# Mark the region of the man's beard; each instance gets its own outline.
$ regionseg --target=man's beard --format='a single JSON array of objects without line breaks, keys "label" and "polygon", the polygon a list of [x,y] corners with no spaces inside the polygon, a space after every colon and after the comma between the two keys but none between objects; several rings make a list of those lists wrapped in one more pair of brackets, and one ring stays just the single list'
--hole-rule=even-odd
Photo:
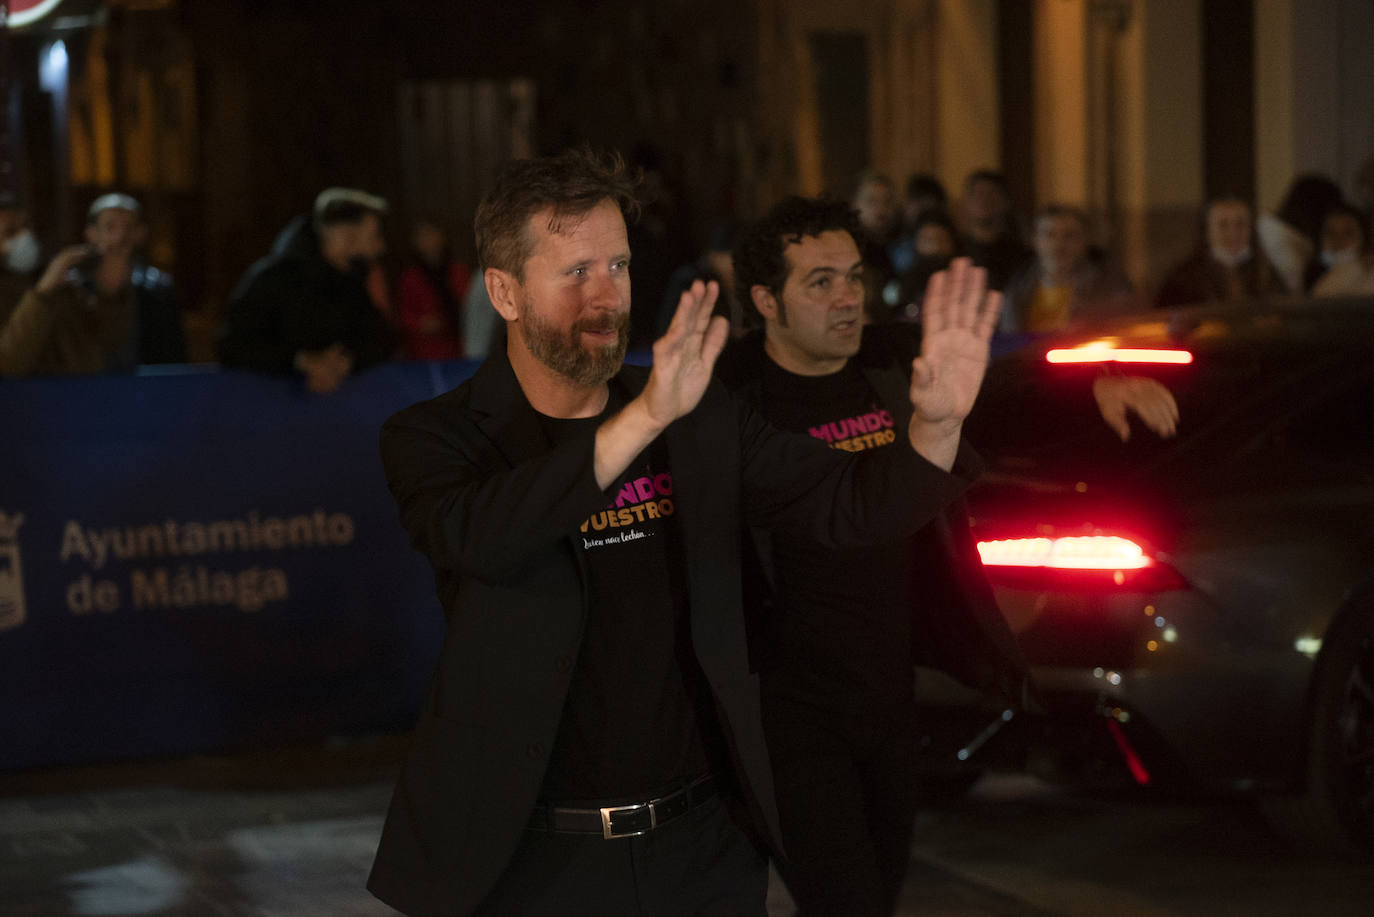
[{"label": "man's beard", "polygon": [[[626,354],[628,342],[629,312],[603,313],[576,321],[567,334],[542,320],[536,313],[528,298],[521,303],[520,316],[524,339],[530,351],[541,363],[579,385],[596,385],[606,382],[618,372]],[[582,331],[612,331],[616,332],[616,343],[589,350],[581,344]]]}]

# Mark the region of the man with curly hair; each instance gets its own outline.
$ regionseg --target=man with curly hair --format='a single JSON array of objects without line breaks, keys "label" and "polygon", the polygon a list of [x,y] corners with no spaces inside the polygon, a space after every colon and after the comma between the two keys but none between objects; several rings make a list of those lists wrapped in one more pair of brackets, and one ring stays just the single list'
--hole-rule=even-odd
[{"label": "man with curly hair", "polygon": [[[803,532],[752,528],[746,537],[751,650],[760,671],[765,733],[772,758],[785,854],[777,864],[802,914],[855,916],[892,914],[906,872],[918,792],[918,728],[913,666],[936,667],[1018,709],[1033,704],[1027,667],[986,582],[962,500],[955,500],[922,529],[894,528],[872,543],[846,549],[820,543]],[[900,431],[923,419],[924,403],[908,394],[920,382],[926,353],[942,350],[951,330],[941,303],[984,287],[985,273],[962,258],[932,277],[922,309],[923,326],[863,324],[864,276],[857,214],[838,202],[790,196],[742,232],[734,253],[738,297],[759,312],[764,330],[727,350],[716,373],[738,397],[783,430],[805,434],[844,454],[878,456],[901,449]],[[1105,419],[1120,433],[1129,408],[1162,433],[1171,431],[1172,397],[1148,380],[1106,376],[1093,387]]]},{"label": "man with curly hair", "polygon": [[[752,530],[750,642],[760,668],[765,732],[772,758],[785,852],[777,865],[803,915],[879,915],[892,913],[906,871],[917,798],[918,740],[912,666],[944,651],[942,662],[966,679],[1020,704],[1027,684],[1026,666],[980,572],[965,513],[956,504],[918,532],[892,530],[876,543],[844,549],[822,545],[802,533]],[[864,269],[857,216],[845,203],[791,196],[743,232],[735,250],[737,295],[760,313],[764,330],[727,351],[717,375],[741,398],[782,429],[805,433],[841,453],[879,455],[900,447],[898,434],[921,408],[906,397],[923,338],[913,324],[867,325],[863,321]],[[932,300],[942,299],[954,287],[983,287],[983,272],[962,260],[932,278]],[[946,328],[927,319],[926,347],[939,340]]]}]

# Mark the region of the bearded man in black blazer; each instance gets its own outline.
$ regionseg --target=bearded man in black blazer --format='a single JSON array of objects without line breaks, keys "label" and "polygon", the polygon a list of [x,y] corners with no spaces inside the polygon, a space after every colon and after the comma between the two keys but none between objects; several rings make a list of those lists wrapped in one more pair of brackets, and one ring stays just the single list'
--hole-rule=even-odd
[{"label": "bearded man in black blazer", "polygon": [[506,342],[458,389],[395,414],[382,428],[382,457],[404,528],[432,565],[448,625],[441,657],[388,813],[369,888],[383,900],[411,914],[763,914],[768,876],[763,846],[778,847],[778,818],[760,718],[758,683],[748,661],[741,594],[741,526],[796,532],[837,547],[864,544],[922,527],[966,489],[978,464],[959,434],[983,375],[1001,300],[985,291],[982,273],[961,265],[926,305],[922,350],[913,363],[906,447],[852,455],[773,428],[710,378],[729,331],[725,319],[712,317],[717,287],[698,283],[684,294],[669,330],[653,347],[653,370],[622,365],[628,333],[630,256],[624,213],[634,214],[634,182],[621,165],[581,151],[510,164],[478,210],[475,225],[484,283],[507,328]]}]

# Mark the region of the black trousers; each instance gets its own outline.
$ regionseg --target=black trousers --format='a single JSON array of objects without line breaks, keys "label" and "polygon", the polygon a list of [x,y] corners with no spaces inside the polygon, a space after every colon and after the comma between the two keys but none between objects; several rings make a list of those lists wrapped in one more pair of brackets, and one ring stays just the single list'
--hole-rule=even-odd
[{"label": "black trousers", "polygon": [[564,915],[641,915],[645,917],[706,917],[764,917],[768,880],[767,857],[737,825],[724,801],[718,796],[685,815],[645,835],[607,840],[598,836],[527,830],[510,863],[475,913],[492,917]]},{"label": "black trousers", "polygon": [[763,694],[764,724],[775,776],[775,786],[787,859],[776,865],[803,917],[838,914],[847,917],[891,917],[909,864],[918,794],[916,767],[918,740],[914,703],[871,708],[861,714],[845,715],[820,710],[796,699]]}]

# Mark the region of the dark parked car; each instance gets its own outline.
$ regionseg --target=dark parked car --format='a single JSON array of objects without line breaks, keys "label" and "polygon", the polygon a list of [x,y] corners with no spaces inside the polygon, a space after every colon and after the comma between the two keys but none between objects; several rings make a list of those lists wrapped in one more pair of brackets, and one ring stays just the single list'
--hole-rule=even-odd
[{"label": "dark parked car", "polygon": [[[1029,347],[994,364],[967,434],[989,461],[989,471],[969,498],[985,567],[1033,670],[1047,710],[1040,747],[1080,761],[1111,761],[1141,784],[1173,783],[1262,793],[1281,826],[1323,846],[1374,850],[1374,301],[1360,300],[1181,310],[1123,319]],[[1093,376],[1106,371],[1152,376],[1170,387],[1180,404],[1179,435],[1161,440],[1137,424],[1124,444],[1101,422],[1089,392]]]}]

